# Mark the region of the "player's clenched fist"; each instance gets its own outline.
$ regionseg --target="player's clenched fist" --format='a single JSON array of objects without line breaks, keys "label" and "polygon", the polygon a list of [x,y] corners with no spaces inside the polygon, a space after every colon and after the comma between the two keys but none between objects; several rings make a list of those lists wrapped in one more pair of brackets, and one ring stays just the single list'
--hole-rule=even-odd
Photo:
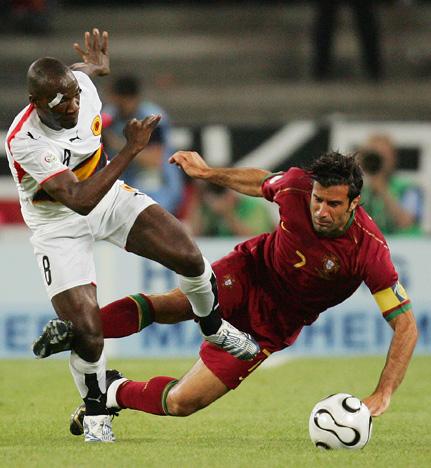
[{"label": "player's clenched fist", "polygon": [[189,151],[177,151],[169,160],[170,164],[175,164],[183,169],[184,172],[189,176],[193,178],[199,178],[203,179],[207,177],[209,172],[209,167],[202,158],[197,152]]},{"label": "player's clenched fist", "polygon": [[158,124],[161,118],[161,115],[152,115],[142,120],[139,120],[135,118],[129,121],[126,125],[124,129],[124,135],[127,141],[127,145],[131,148],[137,153],[144,149],[148,143],[150,139],[152,133]]}]

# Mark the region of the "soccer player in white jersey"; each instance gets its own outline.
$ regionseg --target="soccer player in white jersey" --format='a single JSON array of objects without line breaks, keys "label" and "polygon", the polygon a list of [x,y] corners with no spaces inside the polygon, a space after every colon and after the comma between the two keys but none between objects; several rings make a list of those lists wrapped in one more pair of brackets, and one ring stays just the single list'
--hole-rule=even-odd
[{"label": "soccer player in white jersey", "polygon": [[[87,408],[84,423],[85,441],[113,442],[114,437],[106,404],[106,361],[103,351],[103,337],[96,293],[96,278],[93,257],[94,241],[105,240],[138,255],[155,260],[178,273],[179,285],[191,304],[205,338],[241,360],[254,359],[260,348],[251,336],[239,331],[221,318],[218,312],[217,286],[211,267],[179,222],[146,195],[123,184],[118,177],[147,144],[161,116],[151,116],[141,121],[134,119],[127,123],[124,132],[127,143],[108,165],[101,143],[102,124],[100,115],[101,103],[96,89],[89,77],[109,74],[108,34],[94,29],[91,33],[85,32],[85,51],[77,44],[73,45],[84,61],[68,67],[53,57],[38,59],[30,66],[27,77],[30,103],[14,120],[7,135],[6,150],[12,174],[17,184],[24,219],[33,232],[31,240],[49,297],[59,318],[48,323],[33,349],[39,358],[71,347],[70,368],[75,382]],[[122,308],[125,302],[135,302],[143,321],[151,311],[145,310],[145,303],[137,294],[104,307]]]}]

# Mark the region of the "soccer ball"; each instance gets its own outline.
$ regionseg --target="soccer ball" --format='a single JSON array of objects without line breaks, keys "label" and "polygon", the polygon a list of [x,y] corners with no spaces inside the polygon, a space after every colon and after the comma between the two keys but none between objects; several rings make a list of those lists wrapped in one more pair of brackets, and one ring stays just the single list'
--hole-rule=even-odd
[{"label": "soccer ball", "polygon": [[361,400],[349,394],[343,393],[338,393],[327,397],[316,404],[311,413],[309,421],[309,428],[310,438],[317,448],[331,449],[359,449],[364,447],[370,439],[372,431],[372,419],[368,408]]}]

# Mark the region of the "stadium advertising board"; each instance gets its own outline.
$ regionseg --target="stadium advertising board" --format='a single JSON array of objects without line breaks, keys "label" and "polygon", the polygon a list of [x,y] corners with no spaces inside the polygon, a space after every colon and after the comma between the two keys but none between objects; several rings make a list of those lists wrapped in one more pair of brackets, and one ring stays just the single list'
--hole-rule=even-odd
[{"label": "stadium advertising board", "polygon": [[[25,230],[1,231],[0,256],[2,263],[0,278],[2,289],[0,300],[0,358],[31,357],[30,345],[48,319],[53,316],[53,310],[47,298],[28,240],[29,233]],[[310,327],[305,327],[297,342],[286,352],[295,355],[336,355],[381,354],[385,353],[391,337],[391,329],[382,318],[374,301],[366,287],[362,286],[348,301],[326,312]],[[173,273],[152,262],[135,257],[102,242],[96,252],[96,262],[98,269],[98,297],[102,305],[116,299],[139,291],[160,292],[176,287],[176,278]],[[431,244],[425,239],[391,239],[390,243],[393,259],[412,301],[419,328],[420,336],[416,353],[431,354],[431,299],[428,289],[430,274]],[[107,351],[112,357],[163,357],[194,356],[198,350],[201,339],[198,327],[192,322],[173,325],[153,325],[138,335],[116,340],[107,340]],[[226,254],[239,240],[202,239],[198,242],[208,258],[212,261]]]}]

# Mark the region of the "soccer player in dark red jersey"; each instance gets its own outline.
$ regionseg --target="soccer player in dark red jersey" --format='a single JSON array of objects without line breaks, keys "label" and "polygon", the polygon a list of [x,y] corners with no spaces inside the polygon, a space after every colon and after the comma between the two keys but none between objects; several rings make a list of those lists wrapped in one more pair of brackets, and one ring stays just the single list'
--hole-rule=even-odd
[{"label": "soccer player in dark red jersey", "polygon": [[[330,152],[316,160],[308,170],[292,168],[286,172],[272,174],[264,170],[247,168],[210,168],[197,153],[180,151],[171,156],[171,162],[181,167],[189,176],[227,187],[250,196],[261,196],[279,205],[280,223],[274,232],[260,235],[237,245],[234,251],[213,264],[218,284],[221,315],[239,328],[252,334],[260,344],[261,351],[253,361],[240,361],[219,348],[205,342],[201,345],[200,358],[188,373],[179,380],[169,377],[156,377],[144,382],[133,382],[113,373],[108,391],[108,406],[115,408],[130,408],[161,415],[187,416],[208,405],[237,386],[271,354],[293,344],[303,327],[314,322],[323,311],[347,300],[364,281],[394,332],[385,364],[376,388],[364,401],[374,417],[380,415],[388,408],[392,395],[403,379],[417,340],[417,330],[409,299],[398,279],[386,241],[373,221],[359,204],[363,173],[353,157]],[[192,318],[191,309],[187,299],[178,289],[164,295],[149,296],[135,294],[101,310],[105,337],[125,336],[138,331],[152,321],[160,323],[173,323]],[[74,425],[83,409],[76,410]]]}]

